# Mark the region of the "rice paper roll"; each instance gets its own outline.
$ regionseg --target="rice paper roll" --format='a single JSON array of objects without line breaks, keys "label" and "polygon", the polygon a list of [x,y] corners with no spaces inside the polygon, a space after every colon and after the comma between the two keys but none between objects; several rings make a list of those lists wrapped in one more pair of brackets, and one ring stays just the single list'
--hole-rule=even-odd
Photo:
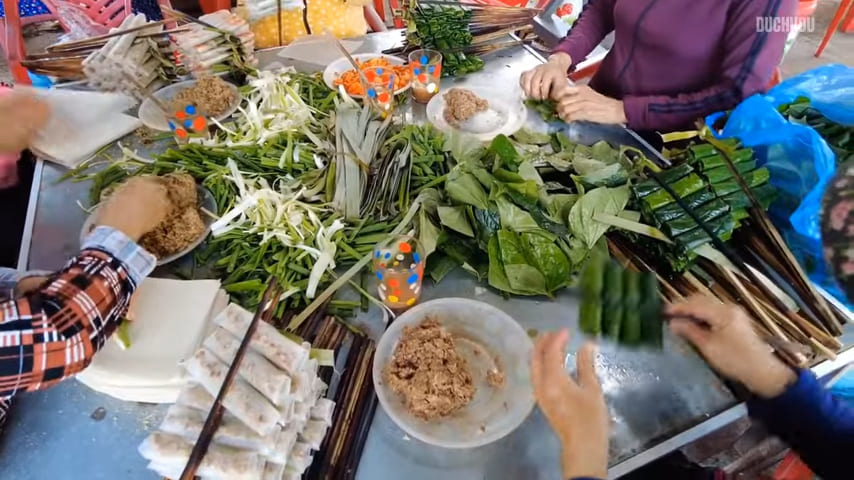
[{"label": "rice paper roll", "polygon": [[295,429],[290,428],[276,431],[273,437],[273,450],[266,455],[268,461],[283,465],[287,465],[288,461],[288,457],[298,439],[298,433]]},{"label": "rice paper roll", "polygon": [[[211,444],[197,471],[197,475],[208,478],[226,480],[257,480],[262,474],[264,463],[263,458],[257,453]],[[139,447],[140,454],[160,469],[167,469],[173,466],[177,471],[170,471],[170,478],[178,478],[191,454],[193,445],[179,436],[156,432],[145,439]]]},{"label": "rice paper roll", "polygon": [[320,398],[311,409],[309,417],[313,420],[320,420],[325,422],[327,426],[331,425],[335,406],[335,402],[326,398]]},{"label": "rice paper roll", "polygon": [[[265,437],[260,435],[231,415],[223,418],[213,437],[213,442],[225,446],[254,451],[265,454],[273,449],[275,440],[273,435]],[[207,412],[176,404],[170,407],[159,428],[162,432],[180,436],[193,443],[198,439],[207,416]]]},{"label": "rice paper roll", "polygon": [[[246,352],[238,371],[239,375],[262,394],[276,406],[281,405],[286,398],[290,396],[291,379],[286,373],[279,369],[257,352],[251,350]],[[217,328],[203,343],[204,347],[216,355],[221,360],[227,363],[231,363],[235,357],[240,346],[240,340],[223,328]]]},{"label": "rice paper roll", "polygon": [[267,461],[265,465],[263,471],[261,479],[264,480],[280,480],[284,475],[286,466],[283,464],[278,464]]},{"label": "rice paper roll", "polygon": [[319,399],[325,395],[327,391],[328,386],[319,376],[315,376],[313,380],[312,391],[313,394],[311,399],[313,404]]},{"label": "rice paper roll", "polygon": [[280,414],[280,424],[285,425],[293,419],[295,404],[296,402],[292,396],[288,396],[282,403],[283,404],[276,406]]},{"label": "rice paper roll", "polygon": [[[692,173],[669,185],[677,195],[684,198],[704,188],[706,184],[702,178],[695,173]],[[643,200],[650,210],[654,211],[662,207],[675,201],[671,195],[663,188],[647,196]]]},{"label": "rice paper roll", "polygon": [[291,386],[291,396],[296,403],[303,402],[311,398],[313,384],[313,380],[317,375],[305,370],[300,370],[292,377]]},{"label": "rice paper roll", "polygon": [[309,420],[306,424],[304,429],[299,433],[299,441],[310,445],[313,450],[319,450],[321,444],[329,427],[323,421],[313,420]]},{"label": "rice paper roll", "polygon": [[[276,366],[293,376],[293,374],[301,369],[308,358],[309,351],[280,333],[271,325],[265,322],[259,322],[258,327],[251,340],[251,345],[253,349],[265,357]],[[215,323],[239,338],[243,338],[254,315],[235,304],[231,304],[215,319]]]},{"label": "rice paper roll", "polygon": [[311,447],[309,444],[298,441],[291,450],[288,459],[288,466],[287,468],[301,473],[305,472],[311,464],[313,457],[311,451]]},{"label": "rice paper roll", "polygon": [[294,421],[302,422],[306,422],[310,417],[310,412],[313,405],[306,402],[295,402],[294,413],[292,419]]},{"label": "rice paper roll", "polygon": [[[278,410],[260,393],[239,377],[232,384],[223,402],[224,407],[253,430],[262,435],[268,435],[275,427],[280,417]],[[214,354],[203,348],[186,361],[184,365],[189,374],[213,396],[217,395],[228,371],[228,366],[217,358]]]},{"label": "rice paper roll", "polygon": [[[701,220],[708,223],[730,212],[730,208],[726,203],[719,199],[707,203],[694,211]],[[683,216],[671,220],[663,225],[663,230],[669,237],[674,237],[698,227],[697,223],[686,211]]]}]

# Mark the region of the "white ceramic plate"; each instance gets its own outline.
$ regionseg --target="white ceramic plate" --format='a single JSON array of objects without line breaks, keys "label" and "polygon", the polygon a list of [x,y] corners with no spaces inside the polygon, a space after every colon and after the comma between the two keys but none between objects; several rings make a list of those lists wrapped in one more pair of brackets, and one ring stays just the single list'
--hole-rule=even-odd
[{"label": "white ceramic plate", "polygon": [[447,133],[455,131],[471,135],[485,142],[490,141],[500,134],[511,135],[523,127],[528,117],[528,112],[521,98],[516,95],[516,91],[512,90],[509,97],[507,92],[487,87],[473,86],[462,86],[454,88],[464,88],[470,90],[478,96],[489,102],[490,111],[478,114],[465,124],[472,124],[477,128],[455,127],[450,125],[444,118],[444,112],[446,104],[444,96],[450,89],[444,90],[432,98],[428,104],[426,110],[428,121],[441,131]]},{"label": "white ceramic plate", "polygon": [[[148,127],[154,130],[163,131],[170,131],[167,118],[163,113],[151,99],[146,98],[140,107],[138,113],[138,118]],[[153,94],[156,99],[168,106],[179,92],[196,84],[197,80],[189,80],[164,87]],[[235,85],[228,83],[234,95],[234,100],[227,110],[216,118],[217,121],[222,121],[231,116],[238,108],[242,100],[240,93]]]},{"label": "white ceramic plate", "polygon": [[[157,260],[158,267],[172,262],[180,258],[189,253],[201,244],[210,232],[211,226],[215,220],[209,215],[202,213],[201,216],[205,229],[198,239],[192,242],[184,249],[172,255]],[[212,194],[206,189],[197,185],[197,190],[201,203],[201,207],[212,213],[217,214],[217,207],[216,202]],[[86,236],[94,229],[95,212],[86,219],[83,225],[80,235],[80,240],[81,246]]]},{"label": "white ceramic plate", "polygon": [[[323,79],[326,85],[331,89],[336,91],[339,89],[334,85],[334,81],[344,73],[354,68],[346,57],[342,57],[329,64],[323,72]],[[353,54],[352,56],[356,61],[361,63],[374,58],[384,58],[392,65],[403,65],[407,62],[399,57],[383,54],[371,54]],[[395,95],[402,93],[409,89],[411,85],[407,85],[395,91]],[[349,95],[354,98],[362,98],[364,95]]]},{"label": "white ceramic plate", "polygon": [[[526,419],[535,405],[530,376],[530,358],[533,346],[525,330],[511,317],[497,308],[485,303],[463,298],[445,298],[427,302],[413,308],[396,319],[388,328],[377,345],[373,367],[373,381],[380,404],[392,420],[409,435],[429,444],[447,448],[471,448],[485,445],[500,439],[512,432]],[[391,359],[405,327],[415,325],[428,317],[436,317],[454,337],[458,351],[467,360],[477,390],[471,403],[448,417],[428,422],[415,417],[409,413],[403,401],[384,382],[382,372]],[[487,384],[485,373],[496,364],[505,372],[505,382],[501,388],[493,388]]]}]

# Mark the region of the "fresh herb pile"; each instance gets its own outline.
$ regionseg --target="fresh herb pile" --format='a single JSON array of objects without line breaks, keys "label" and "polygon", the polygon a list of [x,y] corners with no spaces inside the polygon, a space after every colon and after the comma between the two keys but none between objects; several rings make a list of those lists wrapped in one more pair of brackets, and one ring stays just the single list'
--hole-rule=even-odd
[{"label": "fresh herb pile", "polygon": [[836,154],[838,164],[842,163],[847,159],[854,159],[854,126],[839,124],[827,118],[818,110],[811,105],[809,99],[805,97],[801,97],[789,104],[781,105],[778,110],[792,122],[808,126],[812,128],[827,141]]}]

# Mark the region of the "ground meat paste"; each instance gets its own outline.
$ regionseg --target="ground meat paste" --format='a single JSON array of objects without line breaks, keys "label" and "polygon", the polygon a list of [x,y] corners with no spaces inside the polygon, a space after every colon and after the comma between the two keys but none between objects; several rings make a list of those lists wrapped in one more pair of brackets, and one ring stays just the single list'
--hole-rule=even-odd
[{"label": "ground meat paste", "polygon": [[445,104],[444,117],[448,124],[455,127],[458,126],[478,113],[485,111],[489,108],[489,103],[469,90],[460,88],[453,88],[444,95]]},{"label": "ground meat paste", "polygon": [[180,91],[173,98],[173,108],[180,109],[187,105],[192,104],[197,106],[203,115],[217,117],[225,113],[229,108],[234,100],[234,93],[227,83],[222,80],[218,77],[208,76],[199,79],[197,83],[193,86]]},{"label": "ground meat paste", "polygon": [[199,212],[199,201],[195,181],[190,175],[182,173],[164,175],[161,180],[167,187],[169,199],[172,204],[172,209],[166,219],[152,231],[143,235],[139,242],[141,246],[158,258],[163,258],[178,252],[195,240],[204,232],[205,228]]},{"label": "ground meat paste", "polygon": [[441,325],[439,321],[433,318],[427,318],[417,326],[405,327],[402,337],[394,352],[391,362],[385,367],[384,374],[385,380],[392,390],[403,398],[409,412],[417,417],[428,421],[449,415],[470,403],[476,391],[466,360],[456,350],[453,337]]}]

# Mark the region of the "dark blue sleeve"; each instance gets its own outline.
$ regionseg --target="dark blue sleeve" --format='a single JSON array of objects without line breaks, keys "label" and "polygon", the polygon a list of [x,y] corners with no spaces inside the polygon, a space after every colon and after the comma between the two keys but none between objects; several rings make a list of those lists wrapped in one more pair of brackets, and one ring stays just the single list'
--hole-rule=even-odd
[{"label": "dark blue sleeve", "polygon": [[762,421],[771,433],[779,437],[795,450],[817,475],[826,480],[852,478],[852,457],[854,450],[854,409],[835,397],[821,385],[811,372],[803,370],[798,373],[798,380],[782,394],[772,399],[753,399],[748,402],[748,409],[751,416]]}]

